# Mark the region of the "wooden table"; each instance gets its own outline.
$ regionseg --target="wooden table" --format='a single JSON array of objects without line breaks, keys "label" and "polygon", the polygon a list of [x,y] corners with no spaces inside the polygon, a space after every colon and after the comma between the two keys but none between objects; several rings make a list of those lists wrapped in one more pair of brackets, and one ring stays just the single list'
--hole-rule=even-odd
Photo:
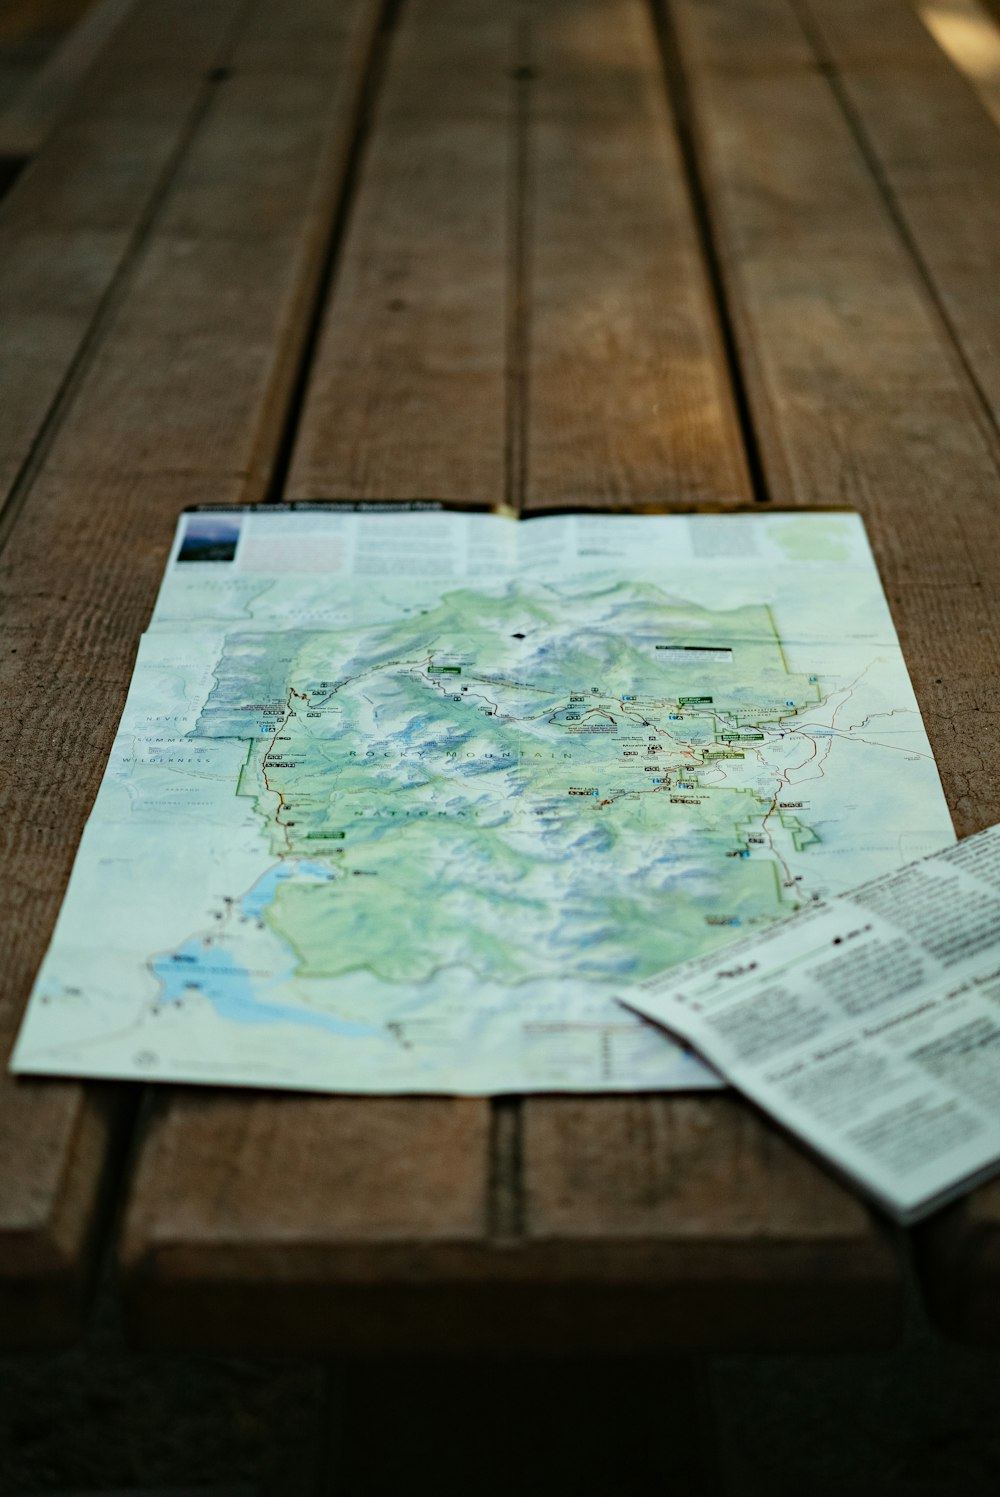
[{"label": "wooden table", "polygon": [[[1000,780],[990,732],[999,715],[997,607],[1000,379],[1000,134],[976,86],[954,67],[904,0],[213,0],[138,0],[123,16],[76,96],[0,207],[0,563],[6,619],[2,729],[5,966],[0,1025],[9,1043],[50,932],[109,748],[179,509],[189,503],[299,498],[439,498],[547,506],[849,505],[863,512],[960,835],[1000,820]],[[812,1161],[733,1096],[470,1100],[321,1098],[11,1080],[0,1082],[0,1336],[6,1345],[43,1343],[73,1334],[97,1246],[117,1230],[130,1326],[146,1345],[284,1350],[641,1350],[884,1344],[897,1330],[900,1272],[893,1235]],[[998,1312],[996,1187],[923,1236],[935,1286],[983,1270],[951,1322],[964,1335]]]}]

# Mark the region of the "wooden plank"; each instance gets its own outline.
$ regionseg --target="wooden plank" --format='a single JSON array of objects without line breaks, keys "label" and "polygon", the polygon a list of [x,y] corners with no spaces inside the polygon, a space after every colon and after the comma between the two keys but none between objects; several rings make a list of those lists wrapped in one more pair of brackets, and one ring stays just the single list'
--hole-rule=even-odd
[{"label": "wooden plank", "polygon": [[[148,618],[178,512],[188,502],[237,502],[267,484],[308,333],[327,239],[331,230],[381,6],[361,0],[332,13],[322,0],[296,0],[286,8],[313,45],[281,56],[284,72],[270,75],[260,40],[271,29],[270,5],[259,0],[248,12],[243,39],[226,54],[247,70],[213,98],[133,261],[103,338],[82,362],[38,474],[12,519],[0,559],[8,642],[0,666],[5,700],[32,704],[3,720],[2,826],[9,873],[0,894],[10,950],[0,1008],[0,1032],[5,1054],[52,925],[125,696],[138,634]],[[73,1328],[113,1122],[98,1089],[15,1080],[0,1079],[0,1108],[7,1144],[0,1181],[0,1300],[15,1303],[25,1262],[35,1262],[46,1316],[2,1320],[4,1339],[48,1339]],[[177,41],[162,15],[153,28],[168,53]],[[37,212],[53,212],[51,196],[39,194]],[[74,200],[79,190],[68,173],[64,192]],[[211,406],[201,421],[192,401]],[[156,43],[140,35],[132,51]]]},{"label": "wooden plank", "polygon": [[[155,1106],[128,1212],[123,1258],[133,1331],[149,1344],[311,1350],[659,1351],[666,1345],[836,1345],[884,1342],[896,1325],[898,1277],[891,1246],[861,1206],[733,1099],[609,1098],[478,1101],[175,1096]],[[378,497],[433,493],[493,499],[519,491],[510,409],[504,412],[504,374],[528,446],[526,498],[533,504],[651,495],[660,462],[670,498],[743,497],[745,479],[691,219],[648,55],[652,40],[641,5],[614,0],[604,6],[551,5],[535,35],[518,7],[478,9],[423,5],[403,14],[321,343],[290,481],[294,495]],[[590,360],[576,392],[592,420],[574,425],[558,386],[572,359]],[[515,361],[525,331],[497,313],[529,297],[532,369]],[[601,129],[640,162],[617,177],[601,154]],[[608,228],[592,248],[572,243],[574,213]],[[560,275],[582,295],[589,330],[581,344]],[[634,377],[643,393],[638,405],[602,396]],[[644,424],[642,402],[660,398],[664,422]],[[474,131],[482,155],[474,172],[462,144]],[[607,270],[621,252],[625,271],[608,290]],[[669,329],[682,353],[680,372],[669,361]],[[524,172],[524,130],[534,165]],[[515,89],[497,84],[513,68]]]},{"label": "wooden plank", "polygon": [[[749,386],[764,465],[777,498],[794,503],[837,502],[859,507],[865,518],[957,829],[963,835],[1000,820],[1000,782],[984,746],[1000,718],[995,662],[1000,632],[991,599],[1000,580],[996,415],[998,388],[987,345],[997,334],[993,287],[1000,228],[995,201],[1000,144],[994,124],[912,15],[891,0],[873,6],[757,0],[704,7],[682,0],[672,6]],[[932,1296],[947,1324],[967,1335],[996,1334],[996,1188],[991,1187],[923,1233]]]},{"label": "wooden plank", "polygon": [[0,1087],[0,1178],[6,1187],[0,1214],[0,1236],[3,1240],[0,1282],[0,1344],[5,1350],[40,1347],[59,1343],[78,1330],[92,1265],[106,1184],[109,1180],[109,1144],[113,1136],[120,1134],[129,1100],[106,1089],[91,1089],[81,1100],[78,1086],[53,1087],[45,1083],[29,1083],[15,1093],[10,1086]]},{"label": "wooden plank", "polygon": [[[563,46],[573,41],[576,56],[614,55],[616,91],[610,98],[590,89],[584,68],[559,90],[541,52],[535,192],[527,506],[594,497],[605,502],[736,503],[751,497],[678,150],[665,116],[656,45],[642,6],[611,14],[567,7]],[[588,1317],[606,1315],[605,1336],[637,1337],[637,1344],[785,1344],[888,1337],[899,1309],[892,1252],[862,1209],[757,1120],[727,1100],[637,1099],[527,1100],[521,1125],[523,1231],[528,1240],[579,1273],[590,1260]]]},{"label": "wooden plank", "polygon": [[[189,7],[176,14],[177,40],[187,56],[187,67],[138,66],[128,38],[103,61],[101,97],[91,97],[52,142],[50,152],[10,195],[0,215],[0,310],[6,334],[0,356],[0,503],[21,470],[138,224],[197,105],[204,70],[216,61],[236,6],[213,4],[197,16]],[[0,1334],[5,1345],[47,1344],[73,1333],[79,1322],[110,1146],[127,1104],[105,1089],[23,1082],[0,1079],[0,1182]],[[6,1055],[28,987],[53,924],[84,813],[97,786],[90,759],[65,758],[66,736],[80,733],[76,716],[55,724],[43,707],[39,712],[6,716],[3,726],[6,868],[3,896],[8,954],[0,1003],[0,1033]],[[73,580],[87,574],[85,546],[77,560],[61,553],[70,584],[52,578],[52,554],[45,544],[29,558],[11,548],[2,557],[7,642],[2,659],[6,701],[36,699],[39,658],[60,686],[82,622],[93,631],[95,593],[71,616],[54,600],[71,596]],[[81,724],[95,724],[103,749],[109,744],[130,666],[111,658],[94,683],[77,676]],[[140,124],[135,89],[156,83],[156,118]],[[101,701],[100,676],[114,680],[119,669],[117,707]],[[76,191],[47,197],[47,186],[64,184],[75,169]],[[79,528],[70,523],[48,537],[58,547]],[[49,795],[62,791],[59,816],[54,819]],[[85,731],[76,747],[90,748]],[[72,764],[68,785],[59,781]],[[61,642],[51,631],[59,620]],[[47,707],[60,699],[46,693]]]},{"label": "wooden plank", "polygon": [[[25,704],[0,720],[1,805],[0,844],[6,876],[0,889],[0,915],[5,933],[5,961],[0,997],[0,1054],[8,1054],[34,974],[51,935],[84,821],[97,789],[125,697],[139,633],[149,614],[177,512],[186,504],[236,498],[231,486],[179,478],[156,485],[127,483],[70,484],[42,478],[31,495],[31,504],[0,554],[5,643],[0,668],[4,701]],[[132,1100],[127,1090],[12,1077],[0,1072],[0,1344],[6,1347],[52,1344],[75,1333],[80,1323],[108,1168]]]},{"label": "wooden plank", "polygon": [[66,37],[0,115],[0,158],[28,160],[37,153],[58,122],[68,111],[80,84],[137,0],[92,0]]},{"label": "wooden plank", "polygon": [[[485,1101],[438,1099],[323,1099],[289,1096],[196,1097],[169,1092],[150,1117],[126,1222],[121,1261],[132,1334],[152,1344],[294,1349],[384,1345],[459,1348],[469,1333],[470,1293],[453,1267],[482,1254],[490,1217],[490,1107]],[[290,495],[388,498],[427,494],[502,499],[504,492],[504,387],[510,16],[488,0],[447,9],[422,1],[406,8],[392,46],[300,426],[289,485]],[[225,1190],[205,1173],[224,1159]]]},{"label": "wooden plank", "polygon": [[263,498],[316,295],[337,195],[349,158],[362,66],[371,46],[375,7],[335,10],[308,1],[304,13],[313,19],[312,48],[274,62],[256,34],[259,25],[268,36],[274,23],[261,6],[232,62],[233,76],[219,85],[144,247],[135,258],[127,285],[48,455],[48,469],[63,472],[216,472],[240,476],[246,501]]},{"label": "wooden plank", "polygon": [[532,26],[525,59],[536,79],[523,92],[526,183],[524,271],[528,311],[524,327],[527,397],[523,486],[525,506],[733,503],[752,500],[724,357],[680,155],[669,114],[651,10],[639,1],[596,6],[585,0],[561,0]]},{"label": "wooden plank", "polygon": [[513,97],[508,73],[513,62],[512,5],[484,3],[445,7],[421,0],[406,8],[392,50],[350,226],[315,361],[287,489],[288,498],[436,497],[500,502],[505,496],[505,387],[509,194],[513,191],[511,152]]},{"label": "wooden plank", "polygon": [[779,1131],[731,1095],[703,1097],[528,1099],[523,1106],[522,1141],[525,1254],[546,1277],[575,1287],[589,1323],[574,1335],[633,1352],[671,1346],[785,1350],[889,1344],[898,1331],[901,1295],[898,1265],[891,1237],[862,1204]]},{"label": "wooden plank", "polygon": [[143,1345],[256,1351],[591,1352],[648,1353],[670,1346],[789,1349],[887,1344],[897,1326],[899,1279],[892,1244],[853,1197],[733,1098],[577,1098],[528,1100],[520,1123],[514,1103],[503,1104],[519,1132],[522,1166],[505,1186],[503,1138],[482,1102],[450,1099],[235,1097],[185,1094],[157,1102],[146,1132],[126,1225],[123,1259],[130,1328]]},{"label": "wooden plank", "polygon": [[123,234],[81,231],[66,236],[11,231],[0,212],[0,318],[5,332],[0,348],[0,511],[17,480],[54,400],[73,363],[127,243]]},{"label": "wooden plank", "polygon": [[[365,164],[365,182],[315,366],[288,492],[290,497],[427,496],[497,500],[523,473],[500,474],[496,423],[503,409],[502,381],[529,358],[530,436],[515,411],[507,410],[507,442],[531,448],[532,481],[545,502],[744,501],[750,494],[676,147],[668,126],[651,27],[644,6],[634,4],[606,16],[584,4],[549,6],[544,24],[518,24],[517,6],[451,11],[422,6],[394,44],[394,62]],[[439,425],[447,438],[461,403],[467,436],[444,455],[437,450]],[[613,360],[628,360],[629,376],[610,393],[604,372]],[[530,328],[519,326],[518,307],[530,297]],[[385,408],[394,412],[392,426],[372,434]],[[509,75],[520,70],[525,83],[513,88]],[[507,323],[507,355],[497,362]]]},{"label": "wooden plank", "polygon": [[996,569],[997,448],[958,352],[831,89],[786,0],[721,3],[708,10],[682,0],[673,9],[695,111],[697,130],[766,473],[773,497],[784,504],[847,504],[863,512],[958,830],[963,835],[1000,819],[1000,785],[982,766],[965,729],[996,709],[989,685],[991,624],[982,593]]},{"label": "wooden plank", "polygon": [[208,0],[204,3],[144,1],[127,18],[82,85],[70,116],[54,131],[41,155],[21,176],[0,207],[0,312],[5,334],[0,350],[0,509],[41,442],[53,408],[73,374],[101,308],[172,171],[172,167],[213,87],[206,76],[228,58],[227,39],[240,10],[240,0]]},{"label": "wooden plank", "polygon": [[[583,66],[559,89],[541,49],[535,189],[530,407],[526,507],[594,498],[604,502],[732,503],[751,498],[720,344],[677,146],[665,116],[660,60],[644,6],[618,6],[615,10],[565,6],[565,25],[552,40],[578,58],[613,56],[616,90],[609,98],[594,90]],[[587,1320],[602,1319],[609,1343],[631,1337],[638,1348],[665,1344],[814,1345],[886,1340],[898,1316],[898,1272],[891,1249],[864,1210],[762,1122],[727,1099],[532,1099],[524,1103],[520,1142],[523,1235],[568,1273],[589,1271]]]},{"label": "wooden plank", "polygon": [[[1000,370],[996,354],[1000,332],[995,266],[1000,258],[1000,131],[973,79],[958,71],[905,0],[882,0],[875,7],[860,0],[809,0],[810,33],[832,68],[855,117],[855,125],[873,159],[930,287],[979,391],[995,433],[1000,426]],[[994,45],[994,63],[1000,63],[1000,32],[984,15],[980,22]]]},{"label": "wooden plank", "polygon": [[121,1247],[129,1333],[143,1345],[261,1351],[369,1350],[375,1347],[461,1350],[471,1338],[469,1293],[462,1294],[462,1271],[469,1255],[481,1256],[488,1215],[489,1106],[481,1101],[443,1098],[327,1098],[167,1094],[148,1120]]}]

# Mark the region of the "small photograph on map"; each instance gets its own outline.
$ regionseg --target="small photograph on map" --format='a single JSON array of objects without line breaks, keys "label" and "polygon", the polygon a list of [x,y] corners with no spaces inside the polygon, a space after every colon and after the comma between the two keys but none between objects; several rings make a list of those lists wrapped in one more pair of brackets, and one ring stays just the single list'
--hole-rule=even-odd
[{"label": "small photograph on map", "polygon": [[238,519],[213,514],[191,516],[187,521],[180,549],[176,558],[178,562],[230,562],[234,560],[240,533],[240,523]]}]

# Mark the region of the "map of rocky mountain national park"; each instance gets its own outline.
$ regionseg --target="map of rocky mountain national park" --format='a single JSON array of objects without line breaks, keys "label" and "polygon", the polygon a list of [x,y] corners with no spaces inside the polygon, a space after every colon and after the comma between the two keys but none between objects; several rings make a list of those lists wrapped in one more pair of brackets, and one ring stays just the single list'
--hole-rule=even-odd
[{"label": "map of rocky mountain national park", "polygon": [[859,518],[850,514],[570,515],[525,519],[441,508],[313,505],[195,512],[182,517],[152,625],[143,639],[123,720],[13,1062],[18,1071],[251,1084],[341,1091],[456,1092],[713,1086],[716,1079],[689,1054],[613,1002],[624,987],[953,840],[952,826]]}]

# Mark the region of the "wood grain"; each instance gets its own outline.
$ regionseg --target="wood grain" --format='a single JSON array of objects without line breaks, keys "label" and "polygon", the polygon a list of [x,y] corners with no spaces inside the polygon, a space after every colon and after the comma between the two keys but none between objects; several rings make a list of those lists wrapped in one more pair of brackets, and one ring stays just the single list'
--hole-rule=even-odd
[{"label": "wood grain", "polygon": [[299,354],[308,333],[337,198],[346,171],[366,61],[379,9],[372,4],[333,9],[308,0],[300,7],[313,22],[311,51],[298,53],[276,72],[257,32],[272,32],[271,6],[257,5],[233,59],[233,76],[219,84],[132,271],[89,368],[87,378],[52,444],[47,466],[54,471],[219,473],[241,477],[247,502],[263,498],[285,421]]},{"label": "wood grain", "polygon": [[23,173],[0,206],[0,312],[5,333],[0,349],[0,509],[42,440],[55,405],[75,371],[99,313],[160,194],[211,87],[205,76],[227,58],[226,43],[240,9],[240,0],[208,0],[202,5],[145,0],[125,19],[80,86],[73,108],[50,136],[45,149]]},{"label": "wood grain", "polygon": [[[898,1277],[892,1246],[854,1199],[733,1099],[625,1098],[470,1100],[197,1096],[166,1093],[152,1104],[127,1217],[122,1260],[132,1329],[147,1344],[280,1350],[653,1351],[669,1345],[792,1346],[884,1343],[896,1326]],[[359,179],[293,462],[290,492],[297,497],[442,495],[493,500],[518,490],[510,408],[522,411],[531,502],[641,498],[662,482],[671,496],[743,497],[745,481],[698,246],[657,84],[646,13],[630,0],[550,5],[536,34],[521,7],[427,4],[404,10]],[[590,416],[576,424],[560,382],[580,360],[574,395]],[[584,333],[575,328],[568,287],[582,298]],[[597,242],[572,242],[577,213]],[[660,400],[662,422],[648,423],[645,402]],[[511,314],[521,303],[531,315],[520,329]]]},{"label": "wood grain", "polygon": [[[999,624],[990,599],[1000,563],[994,514],[1000,490],[995,442],[961,357],[843,113],[835,91],[820,71],[791,6],[780,0],[700,7],[681,0],[674,9],[733,314],[738,330],[764,466],[775,500],[793,504],[845,504],[862,512],[960,835],[1000,820],[1000,782],[980,770],[982,757],[968,728],[990,720],[998,706],[991,649]],[[815,168],[821,141],[823,170]]]},{"label": "wood grain", "polygon": [[996,293],[996,265],[1000,256],[1000,127],[987,111],[973,80],[958,72],[905,0],[887,0],[875,7],[859,1],[802,0],[810,30],[836,74],[929,285],[979,391],[995,431],[1000,427],[1000,307]]},{"label": "wood grain", "polygon": [[[253,4],[225,56],[243,60],[247,72],[216,91],[132,257],[100,336],[76,367],[60,416],[9,528],[0,562],[6,630],[0,670],[5,700],[18,705],[3,720],[2,831],[7,875],[0,893],[8,955],[0,1001],[0,1031],[6,1052],[51,929],[122,706],[139,634],[148,619],[178,513],[191,502],[237,502],[267,485],[305,344],[380,7],[365,0],[331,11],[316,0],[297,0],[284,11],[299,23],[300,48],[277,52],[285,71],[270,74],[264,42],[273,25],[268,4]],[[108,1151],[113,1141],[114,1110],[101,1090],[4,1078],[0,1090],[6,1144],[0,1174],[0,1303],[16,1305],[26,1262],[35,1263],[37,1312],[24,1306],[4,1317],[0,1337],[21,1341],[66,1335],[76,1322]],[[75,249],[101,230],[101,204],[89,206],[70,161],[59,162],[44,151],[27,199],[37,235],[55,214]],[[203,29],[213,8],[160,6],[147,31],[123,27],[118,42],[141,76],[144,56],[169,60],[182,80],[205,59],[184,30],[186,16]],[[166,86],[148,102],[151,119],[172,108]],[[69,253],[66,286],[78,295]]]},{"label": "wood grain", "polygon": [[[522,1150],[525,1247],[539,1274],[562,1285],[583,1279],[608,1346],[627,1341],[634,1350],[669,1345],[783,1349],[887,1344],[897,1331],[900,1307],[898,1267],[891,1239],[852,1194],[831,1178],[774,1127],[730,1095],[678,1097],[528,1099],[523,1106]],[[618,1333],[615,1328],[627,1305],[630,1313]]]},{"label": "wood grain", "polygon": [[122,1254],[130,1327],[142,1344],[274,1351],[635,1353],[710,1346],[787,1349],[887,1344],[897,1328],[899,1280],[893,1245],[854,1198],[733,1098],[565,1098],[506,1103],[520,1133],[516,1219],[498,1209],[503,1163],[484,1103],[450,1099],[169,1096],[152,1103]]},{"label": "wood grain", "polygon": [[[483,1253],[490,1215],[490,1104],[477,1100],[218,1096],[198,1097],[168,1091],[151,1111],[127,1215],[121,1259],[132,1334],[152,1344],[267,1347],[461,1346],[471,1334],[469,1296],[452,1267]],[[288,491],[294,496],[397,498],[421,494],[503,498],[505,305],[510,17],[484,2],[445,10],[426,3],[407,7],[392,43],[298,435]]]},{"label": "wood grain", "polygon": [[511,190],[512,6],[484,1],[443,9],[425,1],[406,7],[393,42],[356,196],[311,377],[286,495],[292,498],[436,497],[500,502],[504,497],[507,223]]},{"label": "wood grain", "polygon": [[[529,506],[596,497],[604,501],[737,502],[751,496],[679,156],[657,84],[655,42],[641,7],[572,8],[576,66],[562,88],[550,81],[551,121],[541,93],[536,193],[527,500]],[[897,1271],[888,1245],[856,1203],[755,1118],[724,1099],[530,1100],[523,1105],[522,1142],[525,1236],[546,1243],[556,1262],[566,1241],[580,1270],[591,1256],[610,1276],[642,1264],[658,1290],[635,1301],[628,1323],[651,1343],[785,1345],[889,1337],[898,1314]],[[615,91],[597,90],[582,63],[614,57]]]},{"label": "wood grain", "polygon": [[484,1102],[443,1098],[323,1098],[169,1093],[152,1105],[121,1248],[129,1328],[142,1343],[188,1347],[222,1346],[280,1351],[342,1347],[463,1345],[470,1308],[456,1295],[448,1269],[481,1252],[488,1203],[489,1107]]},{"label": "wood grain", "polygon": [[[733,309],[741,336],[764,464],[776,496],[795,503],[840,502],[863,511],[958,833],[965,835],[1000,820],[1000,787],[991,746],[1000,723],[998,498],[995,265],[1000,247],[997,207],[1000,137],[980,101],[904,5],[768,0],[700,6],[681,0],[673,7]],[[992,1185],[921,1232],[928,1291],[946,1326],[967,1337],[995,1339],[998,1328],[997,1188]]]},{"label": "wood grain", "polygon": [[529,64],[536,77],[524,99],[525,163],[525,461],[524,506],[722,503],[748,502],[751,496],[721,342],[677,141],[674,136],[649,7],[639,1],[599,5],[578,0],[549,5],[530,28]]},{"label": "wood grain", "polygon": [[[666,121],[654,39],[643,8],[565,6],[569,26],[561,41],[575,64],[553,78],[548,63],[558,42],[540,43],[539,140],[532,182],[534,190],[527,507],[562,501],[746,502],[750,495],[724,364],[677,147]],[[595,1275],[604,1290],[606,1338],[637,1336],[640,1344],[792,1345],[890,1337],[898,1314],[897,1272],[891,1249],[859,1206],[759,1120],[725,1099],[602,1099],[581,1101],[534,1099],[524,1103],[521,1142],[525,1236],[571,1279],[574,1270]],[[623,1272],[650,1276],[627,1312],[611,1284]],[[605,56],[614,59],[614,89],[600,90],[593,78]],[[590,1335],[603,1296],[589,1284]]]},{"label": "wood grain", "polygon": [[[82,829],[98,786],[131,675],[138,635],[148,617],[177,513],[187,503],[236,497],[232,489],[184,478],[143,485],[102,481],[93,486],[41,479],[0,557],[0,598],[4,623],[0,689],[12,708],[0,719],[0,846],[5,874],[0,890],[0,919],[5,933],[3,982],[0,988],[0,1051],[8,1053],[31,982],[51,935]],[[79,1325],[107,1174],[130,1105],[129,1090],[13,1077],[2,1073],[0,1089],[0,1345],[46,1345],[72,1335]]]}]

